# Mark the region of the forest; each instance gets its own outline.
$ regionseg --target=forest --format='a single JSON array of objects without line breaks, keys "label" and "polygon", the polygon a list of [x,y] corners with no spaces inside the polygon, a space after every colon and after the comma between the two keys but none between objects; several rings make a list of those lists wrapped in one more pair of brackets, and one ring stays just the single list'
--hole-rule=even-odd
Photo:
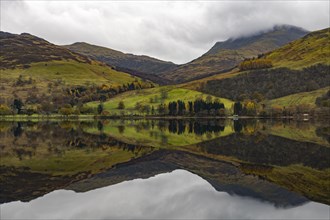
[{"label": "forest", "polygon": [[286,68],[266,69],[249,71],[241,74],[235,77],[219,80],[208,81],[201,89],[201,91],[209,94],[234,100],[252,99],[254,94],[259,93],[266,99],[273,99],[296,93],[310,91],[329,86],[330,76],[328,73],[329,69],[328,65],[319,64],[300,70],[294,70]]}]

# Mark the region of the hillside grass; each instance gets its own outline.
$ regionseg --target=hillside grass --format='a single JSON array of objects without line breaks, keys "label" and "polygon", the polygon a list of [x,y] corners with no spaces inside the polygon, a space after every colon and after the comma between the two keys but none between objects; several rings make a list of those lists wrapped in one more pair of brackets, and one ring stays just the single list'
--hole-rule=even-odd
[{"label": "hillside grass", "polygon": [[71,85],[82,85],[88,83],[103,84],[116,84],[120,85],[126,83],[134,81],[137,78],[125,73],[116,71],[112,69],[107,66],[96,63],[92,64],[84,63],[68,60],[63,60],[59,61],[41,62],[36,63],[32,63],[30,68],[24,69],[9,69],[1,70],[1,79],[17,79],[21,75],[27,77],[31,77],[37,80],[56,80],[60,79]]},{"label": "hillside grass", "polygon": [[330,65],[330,44],[329,40],[330,36],[330,29],[329,28],[311,33],[304,37],[294,41],[282,47],[271,52],[267,57],[272,60],[274,67],[288,67],[294,69],[299,69],[320,63]]},{"label": "hillside grass", "polygon": [[309,92],[306,92],[298,93],[290,95],[275,99],[271,100],[270,102],[272,106],[279,106],[284,107],[301,105],[302,104],[307,104],[311,106],[312,107],[316,107],[316,106],[315,102],[317,98],[327,93],[327,92],[330,88],[330,86],[328,87],[327,87]]},{"label": "hillside grass", "polygon": [[26,157],[20,160],[17,156],[3,153],[1,156],[0,166],[26,167],[30,168],[30,172],[45,173],[53,175],[72,175],[83,172],[87,172],[96,173],[102,170],[110,168],[114,165],[128,161],[133,158],[138,157],[146,153],[151,149],[147,148],[143,148],[138,154],[115,147],[111,147],[104,149],[101,148],[97,149],[72,149],[66,150],[61,154],[57,154],[49,152],[47,146],[43,147],[38,147],[32,157]]},{"label": "hillside grass", "polygon": [[[71,87],[76,86],[89,86],[94,85],[98,86],[105,85],[114,87],[119,86],[137,81],[141,82],[141,79],[130,75],[126,73],[117,71],[110,68],[97,62],[93,62],[92,64],[78,62],[71,60],[62,60],[58,61],[55,61],[32,63],[30,68],[0,69],[0,97],[3,98],[13,99],[13,93],[24,100],[29,96],[29,91],[33,90],[37,90],[39,94],[49,94],[49,84],[58,85],[57,88]],[[17,86],[15,84],[20,76],[21,75],[24,80],[32,79],[34,83]]]},{"label": "hillside grass", "polygon": [[[137,90],[127,92],[120,94],[109,100],[103,103],[104,105],[104,110],[113,113],[138,113],[135,107],[138,102],[144,105],[148,105],[156,110],[162,101],[166,104],[173,101],[181,100],[187,103],[189,101],[193,101],[198,98],[202,98],[204,99],[209,95],[207,94],[192,90],[183,88],[178,88],[175,86],[164,86],[162,87],[158,87],[149,89]],[[230,109],[233,103],[232,101],[224,98],[218,98],[224,104],[226,109]],[[125,106],[124,110],[118,110],[118,102],[123,101]],[[167,99],[161,100],[161,91],[166,91],[168,95]],[[91,102],[86,105],[93,107],[97,107],[101,102]],[[159,101],[155,102],[150,102],[151,97],[153,100],[157,96]],[[211,96],[213,100],[217,98],[216,96]]]}]

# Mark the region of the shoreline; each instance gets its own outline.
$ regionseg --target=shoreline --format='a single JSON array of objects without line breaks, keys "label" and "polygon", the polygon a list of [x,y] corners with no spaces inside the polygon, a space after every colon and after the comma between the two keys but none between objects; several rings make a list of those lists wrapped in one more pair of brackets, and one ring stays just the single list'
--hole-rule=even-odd
[{"label": "shoreline", "polygon": [[[318,117],[313,117],[303,118],[290,116],[274,117],[249,116],[138,116],[140,115],[122,116],[119,115],[115,116],[89,115],[60,115],[55,114],[51,115],[0,115],[0,121],[23,120],[77,120],[81,121],[86,120],[95,120],[118,119],[122,119],[126,120],[135,119],[137,120],[142,119],[166,120],[177,119],[222,119],[226,120],[253,119],[277,120],[286,120],[303,121],[307,121],[321,119]],[[325,120],[330,120],[330,118],[325,118]]]}]

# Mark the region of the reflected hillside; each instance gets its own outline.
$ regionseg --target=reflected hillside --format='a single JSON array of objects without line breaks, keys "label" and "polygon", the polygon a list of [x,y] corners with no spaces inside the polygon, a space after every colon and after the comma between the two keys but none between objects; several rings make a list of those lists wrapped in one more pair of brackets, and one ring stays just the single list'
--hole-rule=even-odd
[{"label": "reflected hillside", "polygon": [[293,206],[301,204],[309,199],[330,205],[329,181],[330,177],[329,150],[329,126],[325,123],[307,122],[301,123],[248,120],[186,120],[110,120],[102,121],[0,122],[0,146],[1,152],[0,171],[0,203],[19,200],[29,201],[54,190],[66,188],[78,191],[86,191],[138,178],[148,178],[154,175],[178,169],[185,169],[205,179],[217,190],[270,202],[278,206]]},{"label": "reflected hillside", "polygon": [[90,134],[83,132],[83,127],[97,127],[97,123],[74,123],[70,122],[50,123],[14,122],[16,123],[1,123],[0,142],[1,154],[0,167],[1,171],[0,180],[0,201],[5,202],[16,200],[29,200],[53,190],[64,187],[75,181],[89,177],[96,173],[114,166],[115,165],[152,152],[154,148],[127,144],[110,137],[101,134],[97,135]]},{"label": "reflected hillside", "polygon": [[233,129],[228,123],[230,122],[223,120],[179,120],[112,120],[110,121],[105,121],[99,122],[103,125],[101,130],[97,130],[94,128],[89,128],[85,131],[89,133],[96,134],[102,131],[105,135],[114,137],[125,142],[133,144],[139,144],[156,147],[165,148],[173,148],[194,144],[215,138],[229,135],[235,132]]}]

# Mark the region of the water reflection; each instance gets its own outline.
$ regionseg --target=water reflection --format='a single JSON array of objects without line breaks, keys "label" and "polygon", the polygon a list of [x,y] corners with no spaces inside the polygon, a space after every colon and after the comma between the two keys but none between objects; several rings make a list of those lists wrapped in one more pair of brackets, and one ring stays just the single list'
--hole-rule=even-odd
[{"label": "water reflection", "polygon": [[[55,191],[44,198],[58,194],[60,189],[72,190],[81,194],[60,190],[60,196],[70,195],[74,198],[80,195],[92,195],[97,189],[128,181],[135,183],[135,179],[145,178],[179,169],[183,169],[195,174],[207,181],[208,187],[213,186],[214,194],[223,196],[209,197],[219,201],[218,205],[222,204],[221,200],[238,200],[232,205],[239,209],[245,200],[253,201],[270,210],[282,210],[283,215],[291,215],[286,209],[294,210],[299,207],[309,206],[316,203],[304,204],[310,200],[330,205],[330,159],[330,128],[328,123],[311,122],[240,120],[236,121],[224,120],[193,120],[116,120],[94,121],[24,122],[0,122],[0,203],[8,203],[3,205],[15,204],[24,207],[25,203],[9,203],[16,201],[28,202],[32,200],[31,204],[36,204],[44,195]],[[205,216],[218,216],[219,212],[200,207],[205,209]],[[154,197],[149,197],[150,205],[157,201]],[[180,192],[173,189],[172,194],[179,196]],[[168,213],[157,211],[166,217]],[[266,213],[260,212],[262,218]],[[192,205],[200,206],[197,202]],[[97,208],[93,207],[90,212]]]},{"label": "water reflection", "polygon": [[120,218],[129,219],[133,218],[142,219],[166,219],[170,218],[181,219],[329,219],[329,206],[313,202],[306,203],[298,207],[290,208],[279,208],[265,202],[261,202],[250,198],[230,195],[224,192],[218,192],[205,180],[189,172],[182,170],[176,170],[170,173],[163,174],[147,179],[137,179],[93,190],[83,193],[75,193],[74,191],[58,190],[32,201],[28,203],[16,202],[1,205],[1,214],[4,219],[86,219],[99,219]]}]

